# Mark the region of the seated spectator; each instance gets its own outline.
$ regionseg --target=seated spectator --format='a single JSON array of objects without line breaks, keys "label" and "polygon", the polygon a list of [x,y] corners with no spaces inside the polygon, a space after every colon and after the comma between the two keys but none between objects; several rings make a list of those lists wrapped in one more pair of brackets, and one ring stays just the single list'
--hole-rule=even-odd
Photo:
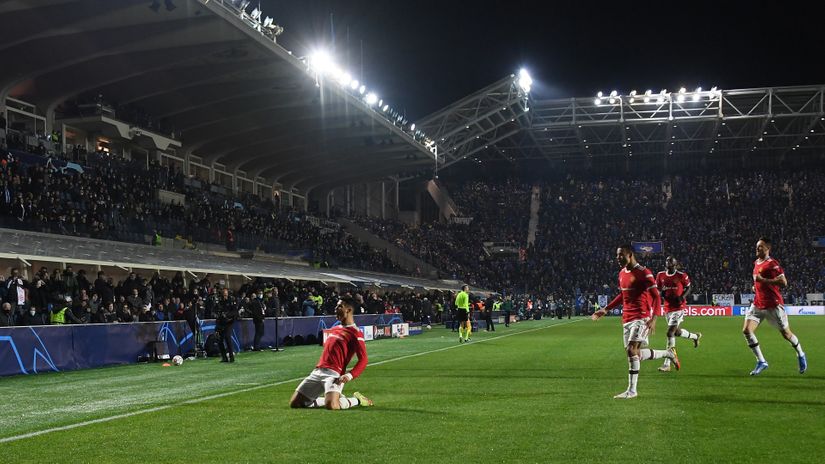
[{"label": "seated spectator", "polygon": [[128,305],[124,305],[121,310],[120,314],[118,316],[118,321],[125,323],[136,322],[132,312]]},{"label": "seated spectator", "polygon": [[143,300],[139,295],[139,288],[133,287],[131,294],[126,300],[132,310],[142,309],[145,304]]},{"label": "seated spectator", "polygon": [[46,314],[35,305],[31,305],[28,310],[21,315],[18,319],[19,325],[24,326],[32,326],[47,325]]},{"label": "seated spectator", "polygon": [[10,303],[4,301],[0,310],[0,327],[10,327],[15,326],[15,313],[12,312],[12,307]]},{"label": "seated spectator", "polygon": [[142,306],[138,314],[138,322],[151,322],[157,320],[155,315],[155,311],[153,310],[152,305],[147,303]]},{"label": "seated spectator", "polygon": [[98,313],[97,318],[97,323],[113,323],[118,322],[118,315],[115,310],[114,303],[110,302],[111,303],[106,304],[102,310]]}]

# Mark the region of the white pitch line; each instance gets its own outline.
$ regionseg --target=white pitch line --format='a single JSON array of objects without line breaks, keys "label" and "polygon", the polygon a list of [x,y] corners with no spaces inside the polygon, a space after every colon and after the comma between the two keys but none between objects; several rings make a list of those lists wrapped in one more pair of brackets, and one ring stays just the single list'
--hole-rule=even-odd
[{"label": "white pitch line", "polygon": [[[281,381],[258,385],[251,387],[192,399],[173,404],[163,405],[81,422],[8,437],[0,438],[0,444],[39,436],[50,433],[64,431],[95,424],[108,422],[112,421],[165,410],[180,406],[194,404],[257,390],[281,385],[301,380],[305,377],[299,377]],[[368,366],[374,366],[453,349],[522,334],[578,322],[585,319],[578,319],[572,321],[554,324],[502,335],[464,344],[451,346],[409,355],[402,356],[368,364]]]}]

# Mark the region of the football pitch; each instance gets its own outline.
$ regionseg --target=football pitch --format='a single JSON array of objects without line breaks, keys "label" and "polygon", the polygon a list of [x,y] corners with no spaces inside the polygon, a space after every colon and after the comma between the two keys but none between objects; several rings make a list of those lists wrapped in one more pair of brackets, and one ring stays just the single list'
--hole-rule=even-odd
[{"label": "football pitch", "polygon": [[[376,406],[337,411],[288,409],[287,402],[298,381],[310,371],[321,352],[318,346],[291,347],[281,353],[241,353],[236,364],[222,364],[213,359],[187,362],[182,366],[136,365],[73,372],[0,378],[0,462],[132,462],[137,463],[250,462],[418,462],[431,463],[660,462],[664,463],[731,462],[820,462],[825,439],[825,351],[822,345],[825,318],[795,317],[790,320],[808,355],[810,371],[799,375],[794,350],[767,324],[756,332],[771,367],[757,378],[747,376],[755,362],[741,335],[741,317],[688,318],[684,328],[705,333],[697,350],[689,340],[677,339],[682,372],[659,373],[660,360],[642,363],[638,399],[621,401],[611,397],[627,388],[627,365],[622,345],[620,321],[613,317],[595,323],[587,319],[530,321],[475,334],[471,343],[459,346],[456,334],[439,327],[415,337],[368,342],[370,364],[362,377],[347,385],[345,393],[360,391],[374,400]],[[650,343],[660,349],[665,343],[663,319]]]}]

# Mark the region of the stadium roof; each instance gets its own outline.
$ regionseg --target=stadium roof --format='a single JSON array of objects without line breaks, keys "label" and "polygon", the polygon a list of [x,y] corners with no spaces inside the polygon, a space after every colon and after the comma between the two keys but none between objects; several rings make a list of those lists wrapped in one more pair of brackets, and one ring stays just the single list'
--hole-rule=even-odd
[{"label": "stadium roof", "polygon": [[531,95],[524,99],[517,91],[516,76],[507,77],[423,119],[417,124],[439,141],[442,168],[463,161],[504,160],[514,162],[525,159],[588,161],[651,155],[727,156],[732,155],[759,156],[791,156],[822,155],[825,151],[825,85],[729,90],[687,90],[647,92],[612,93],[583,98],[543,100]]},{"label": "stadium roof", "polygon": [[[253,17],[253,5],[246,1],[208,0],[25,0],[0,2],[0,99],[8,95],[34,104],[49,118],[61,105],[79,95],[103,95],[106,100],[138,106],[157,119],[167,120],[184,146],[179,150],[202,158],[206,164],[220,162],[230,171],[241,170],[250,178],[260,177],[304,191],[375,179],[433,164],[433,156],[419,136],[403,126],[403,120],[375,102],[368,104],[359,86],[352,87],[310,68],[309,59],[296,56],[278,44],[279,27],[261,16]],[[86,124],[100,124],[99,116]]]},{"label": "stadium roof", "polygon": [[[646,103],[644,93],[607,95],[597,105],[596,96],[543,101],[521,84],[522,75],[511,75],[417,122],[414,127],[377,95],[368,103],[370,91],[332,63],[312,62],[313,49],[300,51],[311,56],[297,57],[277,43],[279,28],[252,14],[255,3],[242,0],[21,0],[0,2],[0,98],[8,95],[33,103],[48,116],[78,95],[99,94],[120,104],[135,104],[175,128],[178,142],[151,136],[158,148],[183,145],[178,151],[223,165],[228,172],[241,171],[249,178],[259,177],[305,192],[401,174],[427,172],[433,167],[436,150],[439,169],[463,161],[540,159],[582,161],[613,160],[631,156],[701,155],[792,156],[823,152],[825,145],[824,85],[692,92],[654,92]],[[99,117],[66,120],[74,125],[99,130],[110,123]]]}]

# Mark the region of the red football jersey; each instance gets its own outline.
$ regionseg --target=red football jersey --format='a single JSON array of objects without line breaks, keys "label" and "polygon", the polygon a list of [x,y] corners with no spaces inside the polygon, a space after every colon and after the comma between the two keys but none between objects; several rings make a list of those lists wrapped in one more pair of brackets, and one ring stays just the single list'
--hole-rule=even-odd
[{"label": "red football jersey", "polygon": [[341,375],[345,374],[346,368],[355,354],[359,359],[350,373],[354,379],[362,373],[367,364],[367,358],[366,347],[363,334],[355,325],[349,326],[345,326],[339,325],[331,329],[327,339],[324,344],[323,352],[316,367],[319,368],[325,368],[334,370]]},{"label": "red football jersey", "polygon": [[757,259],[754,263],[753,277],[754,281],[755,295],[753,304],[757,309],[775,308],[780,305],[784,305],[784,301],[778,286],[755,281],[758,274],[765,278],[773,279],[784,274],[784,271],[777,260],[769,257],[764,261]]},{"label": "red football jersey", "polygon": [[631,271],[623,267],[619,272],[618,278],[621,294],[612,300],[605,309],[609,310],[621,303],[623,307],[622,316],[623,323],[646,318],[651,316],[651,302],[648,296],[648,290],[657,287],[656,281],[651,271],[638,263]]},{"label": "red football jersey", "polygon": [[678,271],[671,275],[664,271],[662,271],[657,274],[656,280],[658,288],[662,295],[665,311],[668,312],[683,310],[685,306],[681,297],[690,285],[690,280],[688,275],[684,272]]}]

